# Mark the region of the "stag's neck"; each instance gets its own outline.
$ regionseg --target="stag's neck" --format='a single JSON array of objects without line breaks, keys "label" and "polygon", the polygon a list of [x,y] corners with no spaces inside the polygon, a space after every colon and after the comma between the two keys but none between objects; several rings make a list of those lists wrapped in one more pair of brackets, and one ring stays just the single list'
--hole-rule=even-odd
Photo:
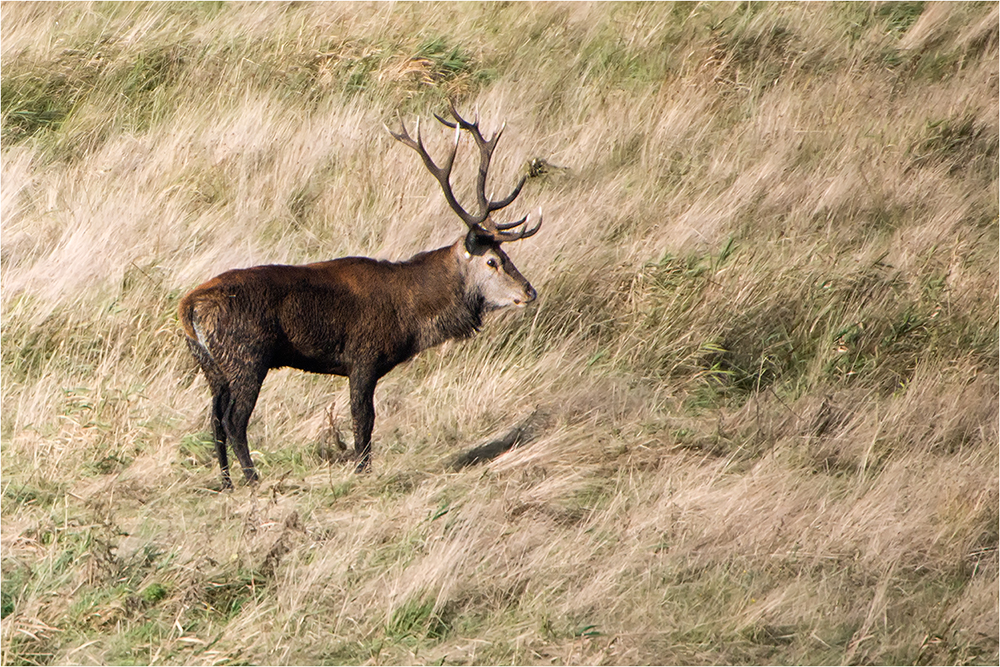
[{"label": "stag's neck", "polygon": [[420,282],[412,292],[413,319],[417,328],[416,334],[418,351],[433,347],[451,339],[463,339],[473,336],[480,328],[485,307],[483,296],[471,288],[461,268],[460,255],[464,250],[464,244],[460,240],[457,244],[418,254],[403,264],[415,270],[414,280]]}]

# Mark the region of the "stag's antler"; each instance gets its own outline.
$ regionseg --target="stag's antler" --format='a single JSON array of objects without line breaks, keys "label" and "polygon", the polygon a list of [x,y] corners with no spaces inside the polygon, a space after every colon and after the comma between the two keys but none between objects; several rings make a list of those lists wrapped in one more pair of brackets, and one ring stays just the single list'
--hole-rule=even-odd
[{"label": "stag's antler", "polygon": [[[410,136],[401,118],[398,119],[402,130],[398,133],[386,128],[393,137],[417,152],[432,175],[438,180],[447,201],[453,210],[476,235],[487,237],[498,243],[514,241],[534,235],[540,228],[543,219],[539,209],[538,221],[531,227],[523,226],[527,221],[528,215],[512,223],[497,223],[492,220],[491,214],[510,205],[519,195],[527,177],[523,175],[509,196],[497,201],[491,201],[485,194],[486,182],[492,154],[503,131],[505,124],[488,140],[483,137],[478,125],[478,118],[474,123],[463,119],[452,102],[449,109],[456,122],[449,121],[435,114],[435,118],[444,125],[455,129],[455,139],[452,147],[441,166],[436,165],[423,144],[418,119],[416,128],[417,140]],[[480,150],[480,161],[476,192],[478,210],[476,214],[470,214],[458,202],[452,190],[450,176],[459,144],[461,130],[469,131]]]}]

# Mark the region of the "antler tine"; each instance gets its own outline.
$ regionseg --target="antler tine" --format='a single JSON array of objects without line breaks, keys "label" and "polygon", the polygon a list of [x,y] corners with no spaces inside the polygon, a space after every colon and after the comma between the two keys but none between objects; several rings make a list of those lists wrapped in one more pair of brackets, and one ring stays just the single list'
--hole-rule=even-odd
[{"label": "antler tine", "polygon": [[489,140],[484,137],[478,125],[478,114],[475,122],[469,122],[460,115],[453,101],[449,101],[450,111],[456,122],[452,123],[440,117],[438,119],[450,127],[458,126],[470,132],[475,140],[480,150],[480,164],[477,182],[476,196],[483,222],[489,221],[489,213],[502,209],[509,205],[517,198],[526,180],[526,176],[521,178],[511,193],[505,198],[495,202],[485,195],[486,181],[493,152],[506,126],[505,121],[501,126],[492,136]]},{"label": "antler tine", "polygon": [[453,101],[449,101],[449,110],[455,119],[455,123],[435,113],[434,115],[437,120],[448,127],[454,128],[459,127],[472,133],[478,144],[488,144],[494,141],[492,138],[488,141],[484,138],[479,128],[479,124],[478,109],[476,113],[476,121],[470,122],[463,118],[458,112]]},{"label": "antler tine", "polygon": [[[527,174],[521,177],[511,193],[504,199],[494,201],[486,196],[485,189],[492,154],[505,127],[505,122],[488,141],[484,138],[478,124],[478,110],[475,122],[470,122],[461,116],[452,100],[449,105],[454,123],[434,113],[435,118],[444,125],[455,130],[455,142],[440,167],[434,163],[422,141],[418,117],[416,129],[416,141],[410,136],[402,119],[397,111],[401,132],[395,132],[385,126],[393,137],[416,151],[420,156],[426,167],[439,182],[446,199],[453,210],[471,230],[479,235],[490,236],[498,242],[511,241],[529,237],[538,231],[542,221],[540,209],[538,222],[530,228],[515,229],[527,223],[528,216],[512,223],[496,223],[490,218],[491,213],[509,206],[519,195],[527,179]],[[450,183],[450,175],[456,156],[462,130],[470,131],[480,151],[480,161],[477,179],[476,196],[479,209],[475,215],[469,213],[457,202]]]},{"label": "antler tine", "polygon": [[543,220],[542,211],[539,207],[538,216],[538,221],[531,227],[526,227],[519,231],[508,232],[504,231],[515,228],[526,223],[529,216],[526,216],[512,223],[507,223],[495,224],[494,238],[500,242],[510,242],[530,237],[539,231]]},{"label": "antler tine", "polygon": [[396,115],[401,129],[398,133],[389,128],[387,124],[383,124],[386,129],[392,137],[415,150],[420,156],[429,170],[436,176],[442,170],[435,164],[423,145],[420,130],[419,116],[416,122],[417,140],[415,141],[410,135],[398,111]]},{"label": "antler tine", "polygon": [[434,117],[440,122],[445,125],[451,128],[457,128],[458,124],[454,122],[448,120],[435,113],[434,112]]},{"label": "antler tine", "polygon": [[510,195],[504,199],[499,201],[489,201],[488,208],[490,212],[496,211],[504,208],[512,203],[520,193],[526,181],[527,177],[526,175],[521,177],[521,178]]},{"label": "antler tine", "polygon": [[450,175],[457,152],[460,134],[456,127],[456,140],[441,166],[437,165],[430,156],[422,141],[418,117],[416,126],[417,140],[413,139],[409,134],[402,119],[397,112],[401,130],[399,134],[386,127],[392,137],[415,150],[420,156],[426,167],[438,181],[449,205],[469,228],[480,228],[483,220],[470,214],[462,208],[455,197],[450,184]]},{"label": "antler tine", "polygon": [[520,238],[527,238],[536,234],[539,230],[542,224],[543,220],[542,209],[540,205],[538,212],[538,220],[536,224],[530,229],[526,229],[523,234],[520,235]]},{"label": "antler tine", "polygon": [[529,216],[527,215],[520,219],[513,222],[505,223],[494,223],[494,227],[499,231],[506,231],[517,227],[525,223]]}]

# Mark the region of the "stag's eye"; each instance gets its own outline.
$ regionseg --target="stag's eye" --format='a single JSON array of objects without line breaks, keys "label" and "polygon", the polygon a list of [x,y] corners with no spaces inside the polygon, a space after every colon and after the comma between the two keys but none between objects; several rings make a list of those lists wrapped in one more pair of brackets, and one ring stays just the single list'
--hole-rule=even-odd
[{"label": "stag's eye", "polygon": [[492,258],[487,259],[487,265],[492,268],[497,268],[497,263],[496,259]]}]

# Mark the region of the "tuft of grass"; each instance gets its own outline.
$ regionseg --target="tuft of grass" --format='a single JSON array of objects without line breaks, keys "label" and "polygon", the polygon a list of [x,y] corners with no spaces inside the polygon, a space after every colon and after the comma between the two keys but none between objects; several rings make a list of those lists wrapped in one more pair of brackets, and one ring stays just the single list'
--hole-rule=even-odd
[{"label": "tuft of grass", "polygon": [[441,615],[435,611],[434,599],[425,598],[421,599],[411,599],[405,602],[394,611],[386,627],[386,637],[397,642],[408,639],[424,639],[439,640],[444,638],[448,631],[448,624]]}]

